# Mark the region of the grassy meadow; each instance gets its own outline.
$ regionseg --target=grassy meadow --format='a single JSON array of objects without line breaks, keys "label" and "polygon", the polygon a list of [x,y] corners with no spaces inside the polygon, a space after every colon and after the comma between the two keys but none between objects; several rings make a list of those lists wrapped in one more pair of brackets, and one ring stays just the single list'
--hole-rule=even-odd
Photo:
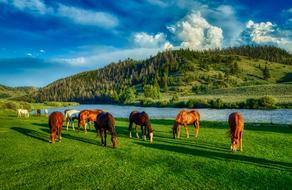
[{"label": "grassy meadow", "polygon": [[171,127],[174,120],[151,120],[154,128],[154,143],[150,144],[140,139],[128,139],[127,120],[123,119],[117,119],[117,131],[119,139],[119,145],[117,149],[112,148],[109,135],[107,141],[109,146],[105,147],[100,146],[100,140],[93,130],[86,134],[73,132],[71,127],[68,132],[63,126],[63,143],[49,144],[49,129],[46,116],[17,119],[14,112],[1,110],[0,118],[0,189],[288,189],[292,187],[292,126],[272,126],[265,124],[258,124],[248,123],[245,128],[243,140],[243,152],[230,152],[229,139],[227,135],[227,122],[202,122],[198,141],[194,141],[193,127],[189,127],[190,131],[190,138],[186,139],[184,129],[182,130],[181,139],[172,140]]}]

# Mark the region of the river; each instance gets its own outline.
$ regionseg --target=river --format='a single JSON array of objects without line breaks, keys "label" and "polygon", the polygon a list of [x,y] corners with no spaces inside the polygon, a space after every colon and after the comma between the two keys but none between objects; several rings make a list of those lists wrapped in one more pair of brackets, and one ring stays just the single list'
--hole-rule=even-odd
[{"label": "river", "polygon": [[[201,116],[201,120],[206,121],[227,121],[228,115],[233,112],[237,111],[243,114],[246,122],[254,122],[275,123],[288,124],[292,124],[292,109],[261,110],[241,109],[195,109],[200,112]],[[140,111],[144,111],[152,118],[168,119],[170,118],[174,119],[180,110],[184,108],[164,108],[150,107],[128,106],[121,105],[99,104],[86,104],[86,105],[58,108],[49,108],[49,114],[53,111],[59,111],[63,112],[66,109],[75,109],[79,110],[90,109],[102,109],[109,112],[113,114],[114,117],[124,118],[128,118],[131,111],[136,110]]]}]

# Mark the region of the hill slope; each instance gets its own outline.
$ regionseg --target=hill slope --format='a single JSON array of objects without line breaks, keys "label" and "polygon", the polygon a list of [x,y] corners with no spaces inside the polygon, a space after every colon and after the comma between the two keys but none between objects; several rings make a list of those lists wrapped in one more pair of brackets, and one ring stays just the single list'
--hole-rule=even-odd
[{"label": "hill slope", "polygon": [[[292,55],[281,49],[268,46],[244,46],[242,47],[225,49],[221,50],[211,50],[202,52],[187,50],[176,50],[159,53],[155,56],[142,61],[137,61],[130,59],[111,64],[101,69],[81,73],[73,76],[58,80],[41,89],[33,96],[39,101],[76,101],[82,103],[113,102],[122,102],[121,97],[130,86],[139,97],[129,102],[139,101],[143,94],[143,86],[149,84],[160,87],[160,90],[165,92],[164,97],[170,99],[173,93],[177,93],[179,97],[196,95],[197,94],[207,94],[215,89],[225,89],[246,86],[256,86],[266,88],[267,85],[292,82]],[[292,87],[288,83],[288,90]]]},{"label": "hill slope", "polygon": [[10,87],[3,85],[0,84],[0,99],[4,99],[16,98],[24,96],[34,92],[38,90],[34,87]]}]

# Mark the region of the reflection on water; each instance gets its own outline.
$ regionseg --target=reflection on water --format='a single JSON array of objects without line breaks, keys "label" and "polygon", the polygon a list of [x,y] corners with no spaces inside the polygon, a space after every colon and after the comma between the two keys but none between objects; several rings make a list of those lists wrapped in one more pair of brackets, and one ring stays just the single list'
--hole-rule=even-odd
[{"label": "reflection on water", "polygon": [[[208,121],[227,121],[228,115],[233,112],[238,111],[242,113],[244,117],[246,122],[262,122],[275,123],[292,124],[292,109],[263,110],[259,110],[237,109],[197,109],[201,115],[201,120]],[[130,112],[134,110],[143,111],[147,112],[151,118],[175,118],[177,114],[183,108],[163,108],[149,107],[127,106],[116,105],[102,104],[92,104],[88,105],[83,105],[70,107],[60,108],[53,108],[49,109],[49,114],[53,111],[62,111],[62,112],[66,109],[75,109],[79,110],[88,109],[102,109],[106,111],[111,112],[115,117],[128,118]]]}]

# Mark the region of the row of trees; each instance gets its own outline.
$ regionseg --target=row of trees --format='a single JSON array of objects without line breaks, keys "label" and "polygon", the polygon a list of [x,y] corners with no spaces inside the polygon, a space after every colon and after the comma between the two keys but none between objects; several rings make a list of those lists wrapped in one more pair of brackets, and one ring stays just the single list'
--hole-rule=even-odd
[{"label": "row of trees", "polygon": [[[193,82],[199,83],[197,89],[194,87],[193,91],[204,91],[205,86],[213,88],[218,88],[235,86],[239,83],[235,79],[241,80],[241,69],[239,63],[241,59],[238,55],[244,55],[272,60],[272,58],[265,55],[271,50],[274,54],[269,53],[269,55],[275,55],[275,60],[283,60],[290,59],[291,55],[284,52],[284,50],[267,46],[262,47],[244,46],[240,47],[220,50],[195,51],[184,49],[162,52],[153,57],[142,61],[137,61],[129,59],[116,63],[112,63],[103,68],[94,71],[84,72],[67,78],[56,81],[36,92],[33,96],[38,102],[49,101],[74,101],[84,103],[109,102],[120,102],[125,103],[136,99],[134,95],[143,93],[145,97],[156,98],[160,97],[160,91],[167,92],[177,86],[184,86]],[[263,70],[263,77],[267,80],[272,76],[267,66]],[[210,69],[215,70],[220,74],[214,75],[208,73]],[[254,51],[258,53],[251,53]]]}]

